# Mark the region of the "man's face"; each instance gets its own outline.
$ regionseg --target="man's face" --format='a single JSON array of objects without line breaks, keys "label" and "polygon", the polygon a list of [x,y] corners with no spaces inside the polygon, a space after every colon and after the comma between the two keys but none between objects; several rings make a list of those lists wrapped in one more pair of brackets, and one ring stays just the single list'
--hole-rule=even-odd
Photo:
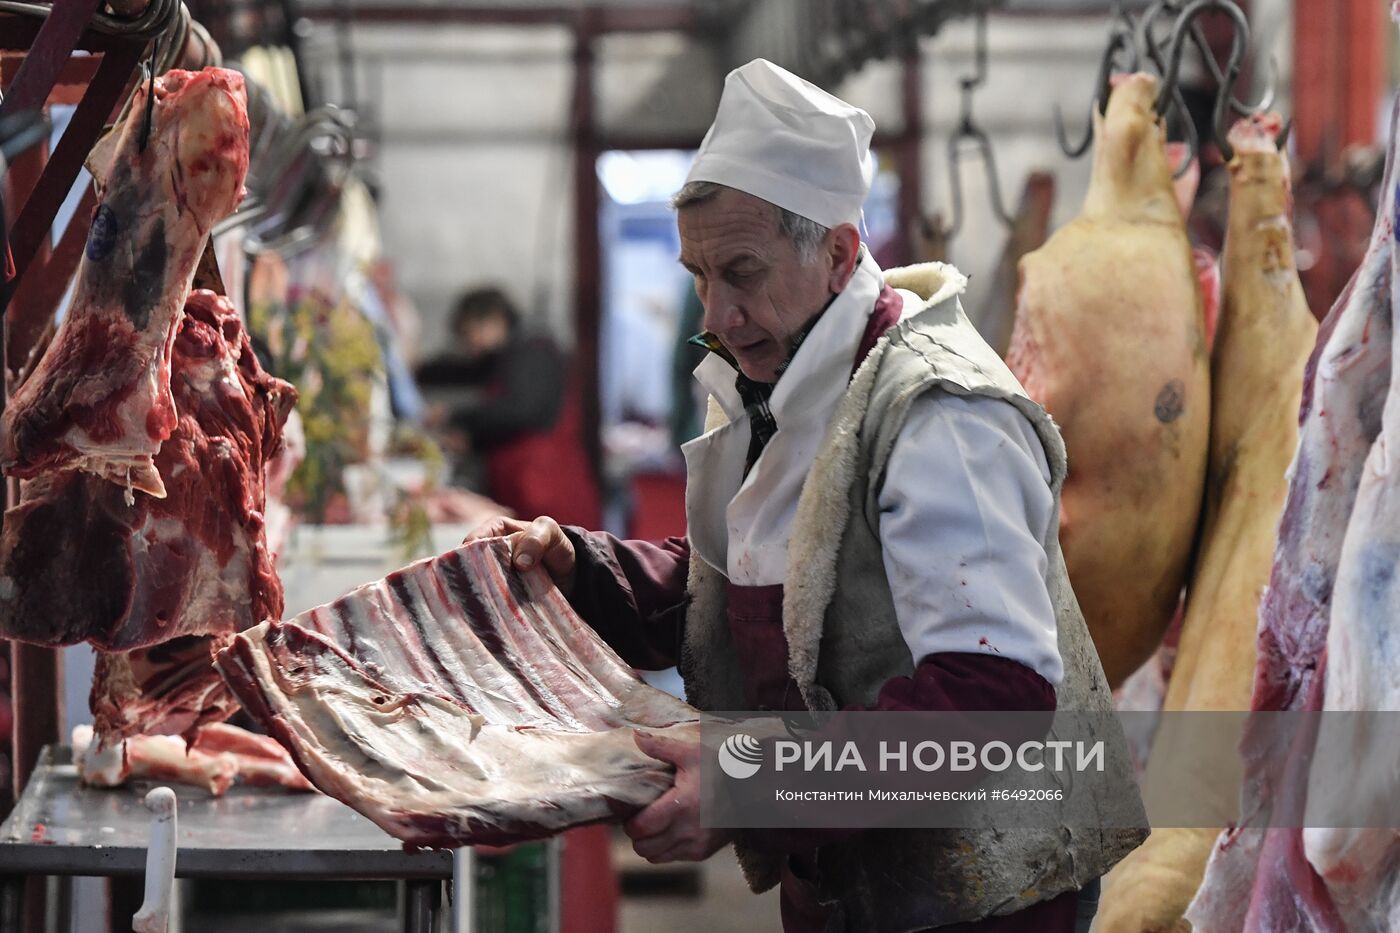
[{"label": "man's face", "polygon": [[771,203],[731,188],[724,188],[710,200],[680,208],[678,216],[682,263],[694,277],[696,291],[705,309],[703,324],[735,358],[744,374],[757,382],[775,382],[778,370],[789,356],[792,338],[824,307],[831,294],[832,270],[823,248],[812,263],[803,263],[792,243],[780,232],[777,211]]}]

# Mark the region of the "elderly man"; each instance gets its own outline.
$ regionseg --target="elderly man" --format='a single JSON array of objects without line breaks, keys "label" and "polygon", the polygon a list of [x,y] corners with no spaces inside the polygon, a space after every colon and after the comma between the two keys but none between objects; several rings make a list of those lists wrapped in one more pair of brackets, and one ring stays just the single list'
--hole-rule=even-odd
[{"label": "elderly man", "polygon": [[[690,702],[705,709],[920,710],[1107,710],[1109,693],[1066,577],[1057,541],[1059,490],[1066,472],[1057,429],[971,327],[957,301],[966,279],[949,266],[934,265],[882,273],[863,244],[857,227],[873,173],[868,114],[759,59],[729,74],[714,124],[675,200],[684,263],[703,304],[707,358],[695,372],[712,399],[707,433],[686,445],[688,535],[662,542],[623,541],[544,519],[495,523],[483,533],[510,533],[518,569],[546,568],[580,613],[631,664],[649,670],[680,664]],[[732,840],[755,891],[780,883],[785,931],[1073,931],[1087,888],[1141,839],[1139,834],[1106,832],[1087,839],[1050,831],[723,832],[700,825],[698,797],[699,746],[639,735],[642,750],[677,766],[675,786],[625,825],[638,853],[653,861],[702,860]]]}]

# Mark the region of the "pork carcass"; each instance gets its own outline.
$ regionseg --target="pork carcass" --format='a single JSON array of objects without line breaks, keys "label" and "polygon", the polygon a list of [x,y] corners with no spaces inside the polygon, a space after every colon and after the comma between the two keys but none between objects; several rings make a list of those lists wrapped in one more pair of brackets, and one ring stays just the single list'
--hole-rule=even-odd
[{"label": "pork carcass", "polygon": [[[1322,710],[1330,656],[1328,643],[1344,540],[1348,539],[1366,460],[1381,430],[1383,410],[1391,384],[1392,351],[1394,219],[1389,209],[1395,189],[1395,139],[1392,135],[1381,204],[1366,257],[1324,322],[1305,372],[1299,433],[1270,581],[1261,603],[1251,710],[1268,711]],[[1243,742],[1244,783],[1241,826],[1219,835],[1202,885],[1186,916],[1196,929],[1214,933],[1292,931],[1340,933],[1348,928],[1322,877],[1309,862],[1304,844],[1307,768],[1314,751],[1316,726],[1281,730],[1262,716],[1250,723]],[[1393,621],[1394,615],[1368,619],[1352,614],[1344,623],[1359,633],[1363,627]],[[1362,650],[1377,651],[1384,643],[1379,639]],[[1391,125],[1400,119],[1399,101]]]},{"label": "pork carcass", "polygon": [[218,797],[236,783],[260,787],[280,787],[295,791],[314,791],[283,748],[273,740],[221,722],[200,727],[191,743],[170,735],[139,735],[105,747],[98,747],[91,726],[76,727],[73,736],[74,757],[83,782],[92,786],[115,787],[134,779],[172,782],[201,788]]},{"label": "pork carcass", "polygon": [[634,742],[633,729],[652,731],[691,728],[701,714],[640,680],[576,614],[543,572],[515,573],[505,539],[486,539],[420,562],[287,622],[270,622],[237,636],[217,662],[242,703],[290,752],[314,786],[357,810],[409,846],[437,847],[511,842],[548,835],[572,826],[625,817],[660,795],[673,781],[670,766],[642,754]]},{"label": "pork carcass", "polygon": [[1062,498],[1060,533],[1068,571],[1111,686],[1116,687],[1156,649],[1179,601],[1197,528],[1205,476],[1210,395],[1208,362],[1201,298],[1191,250],[1173,184],[1163,129],[1153,109],[1157,83],[1149,74],[1135,74],[1117,80],[1104,117],[1095,116],[1095,157],[1090,187],[1079,216],[1021,261],[1021,299],[1006,361],[1032,397],[1046,407],[1063,430],[1070,466]]},{"label": "pork carcass", "polygon": [[[1269,114],[1240,121],[1230,133],[1232,147],[1230,213],[1223,257],[1224,287],[1218,335],[1212,349],[1210,444],[1201,545],[1187,590],[1185,621],[1163,708],[1168,711],[1246,710],[1250,700],[1260,599],[1272,567],[1278,523],[1287,490],[1286,470],[1297,444],[1297,419],[1304,367],[1316,341],[1317,324],[1306,302],[1294,260],[1288,159],[1274,145],[1283,121]],[[1096,929],[1105,933],[1177,929],[1197,890],[1219,829],[1157,828],[1146,842],[1117,865],[1107,878]],[[1228,761],[1200,788],[1179,787],[1181,793],[1238,795],[1240,762]],[[1180,759],[1172,745],[1179,735],[1168,729],[1153,751],[1169,769]]]},{"label": "pork carcass", "polygon": [[99,192],[70,312],[38,364],[8,403],[0,420],[0,466],[11,476],[26,478],[76,467],[126,488],[164,497],[166,488],[152,459],[177,425],[176,403],[172,395],[170,354],[197,262],[214,223],[231,213],[241,198],[250,153],[243,77],[234,71],[212,68],[198,72],[172,71],[155,79],[148,138],[146,119],[150,86],[143,82],[133,99],[128,118],[94,149],[89,161]]}]

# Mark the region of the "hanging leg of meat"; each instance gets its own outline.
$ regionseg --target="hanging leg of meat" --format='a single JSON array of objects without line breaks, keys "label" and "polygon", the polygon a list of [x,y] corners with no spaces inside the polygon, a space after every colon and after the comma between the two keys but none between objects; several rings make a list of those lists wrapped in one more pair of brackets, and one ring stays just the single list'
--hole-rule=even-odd
[{"label": "hanging leg of meat", "polygon": [[1027,177],[1019,205],[997,266],[993,272],[991,290],[984,300],[978,318],[973,322],[984,339],[1000,355],[1005,355],[1009,344],[1018,301],[1018,267],[1023,256],[1043,245],[1048,237],[1055,192],[1055,179],[1051,173],[1036,171]]},{"label": "hanging leg of meat", "polygon": [[1141,73],[1121,79],[1111,94],[1106,117],[1095,119],[1095,159],[1090,188],[1080,215],[1021,261],[1021,299],[1007,361],[1031,396],[1047,408],[1063,430],[1071,467],[1062,497],[1061,539],[1070,577],[1111,685],[1116,687],[1154,652],[1177,606],[1197,528],[1204,482],[1209,422],[1209,371],[1201,301],[1193,259],[1172,182],[1162,128],[1152,111],[1157,82]]},{"label": "hanging leg of meat", "polygon": [[44,356],[7,405],[0,421],[0,465],[10,476],[31,477],[53,470],[79,468],[122,486],[163,497],[166,489],[152,458],[177,424],[176,404],[171,391],[171,352],[195,267],[213,224],[233,211],[241,197],[249,156],[248,123],[243,76],[221,68],[198,72],[172,71],[156,79],[149,138],[142,149],[149,86],[138,88],[127,119],[94,150],[90,162],[101,195],[77,275],[77,288],[69,314]]},{"label": "hanging leg of meat", "polygon": [[[1294,261],[1289,165],[1274,143],[1282,121],[1270,114],[1239,122],[1229,135],[1236,154],[1231,164],[1230,215],[1224,254],[1224,296],[1217,339],[1211,355],[1211,427],[1203,532],[1194,571],[1187,589],[1185,622],[1163,709],[1168,711],[1247,710],[1252,686],[1259,602],[1272,566],[1278,523],[1287,490],[1286,470],[1297,444],[1297,419],[1304,367],[1316,340],[1317,324],[1307,305]],[[1109,874],[1096,929],[1108,933],[1185,928],[1183,917],[1200,884],[1219,830],[1161,827]],[[1238,796],[1239,762],[1228,762],[1201,788],[1180,787],[1182,793]],[[1180,758],[1171,746],[1177,735],[1169,729],[1154,750],[1154,765],[1169,770]]]},{"label": "hanging leg of meat", "polygon": [[[1269,584],[1260,607],[1256,666],[1251,708],[1260,711],[1321,710],[1329,631],[1340,560],[1367,457],[1381,429],[1382,410],[1391,381],[1394,218],[1389,210],[1380,210],[1364,261],[1324,322],[1305,374],[1299,433]],[[1245,766],[1242,827],[1223,833],[1216,843],[1203,884],[1186,916],[1200,930],[1263,933],[1279,930],[1338,933],[1346,929],[1325,885],[1304,856],[1302,831],[1295,828],[1303,817],[1307,761],[1313,756],[1313,730],[1278,730],[1262,717],[1248,727],[1242,748]],[[1393,135],[1383,191],[1394,192],[1395,140]],[[1281,827],[1264,829],[1272,814]],[[1391,124],[1400,119],[1400,104]]]},{"label": "hanging leg of meat", "polygon": [[286,747],[316,788],[343,801],[412,847],[502,843],[548,835],[576,825],[624,817],[657,797],[672,781],[669,767],[639,752],[632,729],[690,728],[700,713],[644,683],[577,617],[555,587],[540,572],[519,575],[510,567],[508,543],[496,539],[477,542],[409,567],[287,623],[268,623],[238,636],[217,663],[247,709]]}]

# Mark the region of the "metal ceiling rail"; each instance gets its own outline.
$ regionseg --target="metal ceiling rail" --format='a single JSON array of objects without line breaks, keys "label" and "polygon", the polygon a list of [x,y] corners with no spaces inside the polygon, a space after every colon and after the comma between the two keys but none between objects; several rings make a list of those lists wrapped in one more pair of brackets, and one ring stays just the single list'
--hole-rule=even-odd
[{"label": "metal ceiling rail", "polygon": [[347,11],[355,24],[432,24],[528,26],[555,25],[575,25],[585,14],[591,19],[593,33],[608,33],[674,31],[691,32],[704,31],[713,24],[713,18],[699,12],[691,5],[636,6],[623,4],[513,5],[509,4],[434,6],[406,2],[394,3],[355,4],[346,11],[332,5],[307,4],[302,7],[301,14],[312,21],[338,22]]},{"label": "metal ceiling rail", "polygon": [[728,36],[727,57],[732,66],[760,55],[825,87],[832,87],[870,61],[906,55],[916,49],[919,37],[935,35],[946,23],[1004,7],[1007,0],[754,0],[744,7]]}]

